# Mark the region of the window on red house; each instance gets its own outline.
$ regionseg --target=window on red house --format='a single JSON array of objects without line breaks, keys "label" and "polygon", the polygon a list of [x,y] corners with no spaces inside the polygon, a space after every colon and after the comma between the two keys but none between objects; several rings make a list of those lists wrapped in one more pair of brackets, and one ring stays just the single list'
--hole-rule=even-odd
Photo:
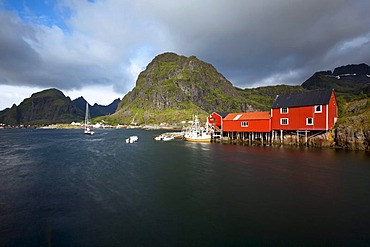
[{"label": "window on red house", "polygon": [[312,118],[306,118],[306,125],[313,125],[314,123],[314,119]]},{"label": "window on red house", "polygon": [[248,122],[246,121],[242,122],[241,123],[241,127],[248,127]]},{"label": "window on red house", "polygon": [[315,113],[321,113],[322,111],[322,105],[316,105],[315,108]]},{"label": "window on red house", "polygon": [[287,114],[288,112],[288,108],[280,108],[280,113],[283,114]]},{"label": "window on red house", "polygon": [[288,125],[288,118],[281,118],[280,120],[280,124],[283,125]]}]

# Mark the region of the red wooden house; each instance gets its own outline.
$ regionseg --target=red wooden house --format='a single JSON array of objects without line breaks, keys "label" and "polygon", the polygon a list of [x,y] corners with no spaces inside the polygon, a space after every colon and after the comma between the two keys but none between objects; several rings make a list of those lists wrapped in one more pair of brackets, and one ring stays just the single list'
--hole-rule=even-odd
[{"label": "red wooden house", "polygon": [[304,130],[313,131],[317,131],[330,130],[335,125],[338,115],[337,103],[336,100],[334,90],[321,90],[319,91],[315,91],[291,94],[283,95],[278,95],[273,103],[271,108],[272,130],[281,130],[300,131]]},{"label": "red wooden house", "polygon": [[239,132],[237,133],[246,132],[266,133],[271,131],[271,121],[270,112],[245,112],[243,113],[231,113],[226,116],[223,120],[223,129],[222,127],[223,132]]}]

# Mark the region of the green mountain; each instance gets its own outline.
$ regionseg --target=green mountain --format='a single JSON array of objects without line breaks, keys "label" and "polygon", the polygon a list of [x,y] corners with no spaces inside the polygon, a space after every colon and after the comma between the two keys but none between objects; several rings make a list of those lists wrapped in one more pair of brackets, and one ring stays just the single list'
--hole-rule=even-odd
[{"label": "green mountain", "polygon": [[200,60],[193,56],[190,57],[180,56],[174,53],[164,53],[154,58],[144,71],[139,74],[136,85],[132,91],[125,95],[118,107],[116,113],[110,118],[125,124],[132,123],[142,124],[143,123],[178,122],[182,120],[190,120],[193,114],[206,115],[213,111],[252,111],[257,109],[230,82],[211,65]]},{"label": "green mountain", "polygon": [[69,123],[73,121],[78,121],[84,119],[84,112],[82,111],[73,104],[70,98],[65,96],[62,92],[56,89],[50,89],[32,94],[31,98],[26,98],[19,106],[13,105],[11,109],[6,109],[0,112],[0,122],[13,125],[23,124],[26,125],[40,125],[54,123]]}]

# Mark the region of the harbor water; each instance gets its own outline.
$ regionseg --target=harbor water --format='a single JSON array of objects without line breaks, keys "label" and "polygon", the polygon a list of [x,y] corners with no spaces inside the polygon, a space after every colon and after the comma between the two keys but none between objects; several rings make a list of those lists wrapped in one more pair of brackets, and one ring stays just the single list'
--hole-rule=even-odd
[{"label": "harbor water", "polygon": [[[163,142],[153,140],[163,131],[150,131],[135,129],[96,129],[93,136],[84,135],[83,130],[17,129],[0,129],[0,246],[370,246],[370,154],[366,152],[353,152],[331,149],[311,149],[300,147],[252,146],[215,143],[194,143],[178,140]],[[124,140],[132,135],[138,135],[139,141],[128,145]]]}]

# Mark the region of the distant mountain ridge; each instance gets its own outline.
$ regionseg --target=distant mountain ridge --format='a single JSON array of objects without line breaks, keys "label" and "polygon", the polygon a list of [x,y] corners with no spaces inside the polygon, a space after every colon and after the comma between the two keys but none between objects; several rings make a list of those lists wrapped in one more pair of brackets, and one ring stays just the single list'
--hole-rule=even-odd
[{"label": "distant mountain ridge", "polygon": [[[95,103],[92,107],[89,103],[89,108],[90,116],[93,118],[100,116],[103,116],[113,114],[116,110],[121,100],[119,99],[120,98],[116,99],[111,103],[110,104],[105,106],[97,104]],[[80,109],[83,111],[85,111],[87,101],[81,96],[72,101],[74,105],[75,105]]]},{"label": "distant mountain ridge", "polygon": [[342,94],[350,94],[357,95],[361,93],[369,95],[370,91],[370,67],[366,64],[362,63],[357,65],[351,64],[353,65],[342,66],[334,69],[334,72],[330,71],[322,71],[314,73],[309,79],[302,83],[302,87],[308,90],[312,90],[324,88],[334,88],[337,93]]},{"label": "distant mountain ridge", "polygon": [[370,76],[370,66],[364,63],[360,63],[362,64],[353,64],[339,67],[335,68],[333,74],[334,76],[338,76],[347,74],[356,75],[366,75]]},{"label": "distant mountain ridge", "polygon": [[[39,125],[57,123],[70,123],[73,121],[80,121],[84,119],[86,105],[86,101],[82,97],[73,101],[68,97],[66,97],[60,90],[52,88],[32,94],[31,97],[24,100],[17,107],[15,104],[10,108],[0,111],[0,123],[11,125]],[[94,111],[94,116],[108,115],[114,113],[120,100],[118,98],[108,106],[101,106],[96,104],[90,108]]]}]

